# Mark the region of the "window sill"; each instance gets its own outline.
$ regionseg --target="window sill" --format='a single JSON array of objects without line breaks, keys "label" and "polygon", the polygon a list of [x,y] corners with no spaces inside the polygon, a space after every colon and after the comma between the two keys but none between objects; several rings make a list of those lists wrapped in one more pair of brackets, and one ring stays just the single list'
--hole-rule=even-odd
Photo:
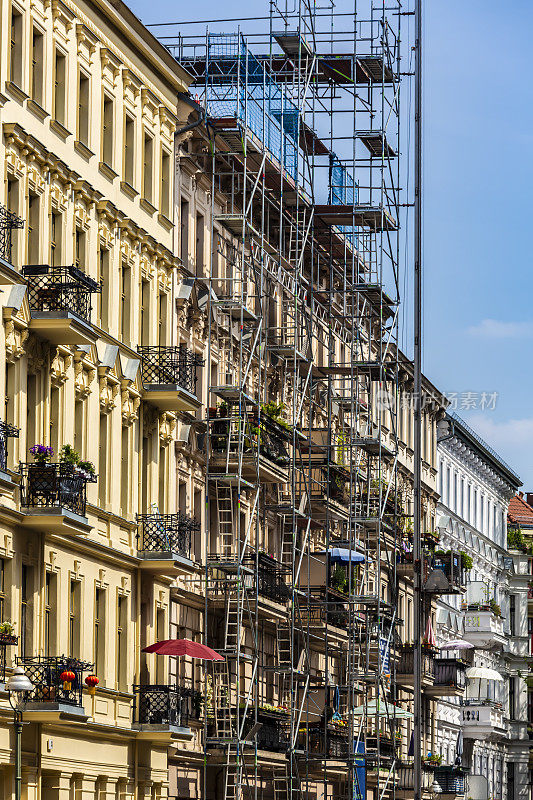
[{"label": "window sill", "polygon": [[27,102],[27,108],[38,118],[43,121],[51,114],[44,109],[41,105],[34,100],[30,98]]},{"label": "window sill", "polygon": [[20,102],[29,99],[29,95],[28,95],[15,83],[11,81],[6,81],[5,86],[6,91],[14,98]]},{"label": "window sill", "polygon": [[173,228],[173,224],[171,220],[165,215],[159,212],[158,216],[158,220],[161,225],[168,231],[170,232]]},{"label": "window sill", "polygon": [[126,181],[121,181],[120,186],[122,192],[128,196],[132,200],[137,197],[139,193],[131,184]]},{"label": "window sill", "polygon": [[66,129],[64,125],[57,120],[53,118],[50,122],[50,128],[55,132],[65,141],[68,137],[72,135],[71,132]]},{"label": "window sill", "polygon": [[89,148],[89,147],[79,140],[74,141],[74,149],[87,160],[88,160],[95,155]]},{"label": "window sill", "polygon": [[157,209],[145,198],[141,198],[140,202],[140,206],[152,216],[156,211]]},{"label": "window sill", "polygon": [[101,161],[99,164],[99,171],[107,178],[111,181],[118,177],[118,173],[115,172],[110,165],[105,162]]}]

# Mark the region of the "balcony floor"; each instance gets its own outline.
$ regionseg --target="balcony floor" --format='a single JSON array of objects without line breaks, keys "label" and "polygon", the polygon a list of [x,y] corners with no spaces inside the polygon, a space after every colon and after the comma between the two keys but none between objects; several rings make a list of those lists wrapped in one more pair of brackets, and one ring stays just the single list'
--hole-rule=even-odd
[{"label": "balcony floor", "polygon": [[133,730],[137,731],[137,739],[162,742],[183,741],[191,741],[194,735],[191,728],[167,724],[158,725],[154,724],[139,724],[137,723],[131,726]]},{"label": "balcony floor", "polygon": [[47,311],[43,312],[31,311],[30,331],[34,331],[37,335],[57,345],[78,344],[94,344],[98,338],[96,330],[91,325],[76,314],[66,311]]},{"label": "balcony floor", "polygon": [[81,516],[64,507],[23,507],[24,516],[20,524],[26,527],[45,532],[59,534],[67,536],[85,536],[91,532],[92,528],[87,517]]},{"label": "balcony floor", "polygon": [[158,407],[162,411],[176,412],[177,411],[183,411],[191,413],[195,413],[201,405],[201,401],[194,395],[185,389],[175,384],[144,384],[143,399]]}]

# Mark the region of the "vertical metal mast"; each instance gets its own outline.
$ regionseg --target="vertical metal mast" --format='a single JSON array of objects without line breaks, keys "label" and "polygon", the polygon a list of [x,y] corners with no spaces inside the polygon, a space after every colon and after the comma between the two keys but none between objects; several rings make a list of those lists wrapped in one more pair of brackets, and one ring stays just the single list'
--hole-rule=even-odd
[{"label": "vertical metal mast", "polygon": [[421,665],[422,660],[421,621],[423,603],[422,590],[421,548],[421,437],[422,403],[421,369],[422,363],[422,0],[415,0],[415,164],[414,263],[414,527],[413,557],[415,566],[414,573],[414,800],[421,800],[421,757],[422,723]]}]

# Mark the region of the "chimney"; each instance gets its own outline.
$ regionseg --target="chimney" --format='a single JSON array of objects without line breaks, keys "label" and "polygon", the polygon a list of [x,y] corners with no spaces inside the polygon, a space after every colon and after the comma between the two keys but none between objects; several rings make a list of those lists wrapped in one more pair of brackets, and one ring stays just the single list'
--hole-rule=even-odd
[{"label": "chimney", "polygon": [[523,491],[518,491],[518,496],[522,501],[524,496],[524,495]]},{"label": "chimney", "polygon": [[527,492],[526,495],[526,501],[529,505],[533,505],[533,492]]}]

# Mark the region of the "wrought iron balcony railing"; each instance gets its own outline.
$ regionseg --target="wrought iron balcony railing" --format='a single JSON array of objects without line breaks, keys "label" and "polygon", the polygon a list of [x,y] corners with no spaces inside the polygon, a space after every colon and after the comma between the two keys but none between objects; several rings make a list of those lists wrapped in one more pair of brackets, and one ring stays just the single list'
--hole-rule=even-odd
[{"label": "wrought iron balcony railing", "polygon": [[61,266],[53,267],[46,265],[28,265],[23,267],[23,274],[28,280],[28,292],[30,308],[33,314],[39,315],[44,314],[52,316],[54,312],[72,312],[87,322],[90,322],[91,310],[91,295],[101,291],[101,285],[89,277],[75,266]]},{"label": "wrought iron balcony railing", "polygon": [[434,686],[445,686],[452,687],[463,690],[466,686],[466,664],[458,659],[450,658],[439,658],[434,660],[433,664],[434,668]]},{"label": "wrought iron balcony railing", "polygon": [[[64,656],[54,657],[42,656],[18,657],[16,663],[21,665],[34,687],[28,698],[28,703],[56,703],[82,707],[83,673],[92,671],[95,665],[77,659]],[[65,673],[73,673],[74,680],[66,681],[61,677]]]},{"label": "wrought iron balcony railing", "polygon": [[133,688],[136,694],[135,706],[137,723],[144,725],[170,725],[178,727],[187,727],[191,719],[199,719],[201,714],[202,694],[192,689],[180,686],[158,685],[138,685]]},{"label": "wrought iron balcony railing", "polygon": [[[397,669],[397,673],[403,675],[414,675],[414,649],[412,645],[403,645],[401,649]],[[422,677],[428,679],[434,679],[435,649],[424,645],[422,647]]]},{"label": "wrought iron balcony railing", "polygon": [[461,795],[465,793],[465,769],[459,766],[450,766],[444,765],[435,767],[434,780],[434,788],[437,793],[456,795]]},{"label": "wrought iron balcony railing", "polygon": [[142,382],[146,386],[154,385],[158,386],[167,385],[178,386],[194,395],[196,394],[197,376],[196,368],[204,364],[204,360],[200,355],[195,353],[184,345],[174,346],[155,346],[138,346],[138,351],[141,361]]},{"label": "wrought iron balcony railing", "polygon": [[[257,715],[257,719],[261,726],[257,732],[257,746],[259,750],[282,753],[288,751],[290,744],[290,740],[288,730],[288,720],[279,718],[276,719],[274,714],[258,710]],[[256,722],[252,714],[245,722],[244,731],[245,737]]]},{"label": "wrought iron balcony railing", "polygon": [[300,729],[299,738],[299,744],[305,749],[307,743],[307,748],[311,755],[319,755],[324,758],[336,760],[348,760],[351,756],[348,731],[329,725],[326,731],[321,723],[315,727],[309,726],[308,730]]},{"label": "wrought iron balcony railing", "polygon": [[10,211],[4,206],[0,204],[0,257],[11,264],[12,256],[12,231],[15,229],[20,229],[24,226],[24,221],[14,213]]},{"label": "wrought iron balcony railing", "polygon": [[137,533],[138,551],[146,556],[151,553],[169,553],[176,554],[189,559],[191,552],[191,532],[200,530],[200,523],[180,513],[174,514],[146,514],[138,515],[139,532]]},{"label": "wrought iron balcony railing", "polygon": [[[277,560],[265,553],[259,553],[242,558],[243,566],[255,571],[257,559],[257,586],[258,594],[275,602],[282,603],[287,601],[290,593],[284,578],[284,574],[280,564]],[[247,586],[251,589],[255,584],[255,574],[253,575],[246,575],[244,579]]]},{"label": "wrought iron balcony railing", "polygon": [[81,472],[68,463],[21,463],[19,468],[21,476],[21,504],[28,508],[65,508],[81,516],[85,516],[86,508],[86,485],[89,479],[85,473]]},{"label": "wrought iron balcony railing", "polygon": [[216,416],[212,416],[209,421],[212,448],[214,453],[229,455],[237,453],[242,446],[244,454],[258,450],[259,454],[282,467],[286,467],[290,460],[287,449],[291,433],[277,422],[265,415],[260,418],[254,413],[240,414],[237,406],[225,408],[219,408]]},{"label": "wrought iron balcony railing", "polygon": [[7,438],[19,438],[19,429],[8,423],[0,421],[0,470],[5,472],[7,469],[8,452],[7,445]]}]

